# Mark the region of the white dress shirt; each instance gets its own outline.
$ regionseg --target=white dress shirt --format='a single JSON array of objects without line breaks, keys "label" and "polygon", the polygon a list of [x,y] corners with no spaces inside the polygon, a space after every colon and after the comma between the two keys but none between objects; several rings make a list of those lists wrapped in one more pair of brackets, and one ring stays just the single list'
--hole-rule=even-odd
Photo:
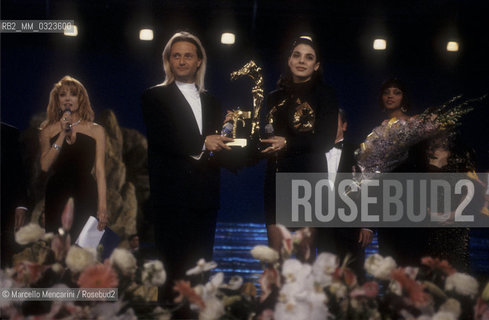
[{"label": "white dress shirt", "polygon": [[[342,149],[337,148],[333,147],[324,155],[326,155],[328,170],[328,176],[331,182],[334,184],[340,161],[342,152]],[[340,140],[336,142],[340,142],[344,140],[342,139]]]},{"label": "white dress shirt", "polygon": [[182,93],[189,104],[190,105],[200,132],[202,135],[202,106],[199,92],[196,87],[195,83],[186,83],[175,81],[177,86]]},{"label": "white dress shirt", "polygon": [[[200,134],[202,134],[202,122],[203,124],[202,115],[202,106],[199,92],[195,83],[187,83],[175,81],[175,83],[191,107],[194,115],[195,120],[198,126]],[[199,160],[202,155],[202,151],[200,154],[192,155],[192,158]],[[205,143],[201,149],[204,150],[205,148]]]},{"label": "white dress shirt", "polygon": [[[338,171],[340,161],[342,152],[342,149],[337,148],[333,147],[325,154],[326,156],[328,168],[328,176],[332,189],[334,189],[334,186],[336,175]],[[366,230],[373,233],[373,230],[364,228],[362,228],[362,230]],[[337,143],[342,141],[345,139],[342,139],[338,141],[334,143]]]}]

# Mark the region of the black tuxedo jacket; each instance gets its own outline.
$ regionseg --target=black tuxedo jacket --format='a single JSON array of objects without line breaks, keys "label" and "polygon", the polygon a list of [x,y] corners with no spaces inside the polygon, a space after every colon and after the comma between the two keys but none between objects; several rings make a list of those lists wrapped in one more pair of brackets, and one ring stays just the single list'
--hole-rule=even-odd
[{"label": "black tuxedo jacket", "polygon": [[354,152],[356,148],[353,144],[347,141],[343,141],[343,147],[341,155],[337,172],[342,173],[350,173],[352,172],[352,168],[356,165],[356,162],[354,156]]},{"label": "black tuxedo jacket", "polygon": [[157,86],[147,89],[142,96],[142,111],[147,130],[148,148],[148,161],[152,204],[154,208],[175,207],[182,208],[219,209],[219,169],[210,158],[206,151],[198,161],[190,156],[201,154],[206,135],[216,134],[222,125],[222,111],[218,101],[206,93],[201,93],[203,135],[201,135],[190,105],[176,85],[176,83],[165,86]]}]

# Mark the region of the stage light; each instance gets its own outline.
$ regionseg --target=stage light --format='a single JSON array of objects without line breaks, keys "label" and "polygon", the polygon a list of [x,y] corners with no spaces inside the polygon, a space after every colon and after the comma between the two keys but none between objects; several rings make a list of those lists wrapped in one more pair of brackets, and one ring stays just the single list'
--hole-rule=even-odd
[{"label": "stage light", "polygon": [[231,45],[235,43],[235,34],[233,33],[222,33],[221,38],[221,42],[222,44],[226,44]]},{"label": "stage light", "polygon": [[373,43],[373,49],[376,50],[386,50],[386,40],[384,39],[375,39]]},{"label": "stage light", "polygon": [[139,33],[139,39],[145,41],[152,41],[153,39],[153,30],[151,29],[141,29]]},{"label": "stage light", "polygon": [[446,50],[450,52],[458,52],[459,50],[459,43],[455,41],[449,41],[447,44]]},{"label": "stage light", "polygon": [[78,34],[78,29],[76,25],[73,25],[72,28],[68,28],[64,30],[64,34],[65,36],[76,37]]},{"label": "stage light", "polygon": [[313,42],[312,37],[304,35],[300,36],[299,38],[308,40],[312,42],[312,40]]}]

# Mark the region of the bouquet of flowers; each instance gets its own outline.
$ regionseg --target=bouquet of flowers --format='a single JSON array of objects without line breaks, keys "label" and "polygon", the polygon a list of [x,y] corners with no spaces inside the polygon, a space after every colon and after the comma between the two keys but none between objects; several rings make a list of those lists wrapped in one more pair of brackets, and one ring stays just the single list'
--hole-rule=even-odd
[{"label": "bouquet of flowers", "polygon": [[461,96],[457,96],[441,106],[428,108],[420,115],[404,120],[399,120],[395,118],[385,121],[371,132],[356,152],[357,161],[361,172],[360,181],[364,178],[368,178],[369,174],[390,172],[407,158],[409,148],[423,140],[434,136],[442,132],[454,132],[453,129],[460,125],[460,121],[463,116],[473,110],[472,104],[483,100],[486,96],[461,102]]}]

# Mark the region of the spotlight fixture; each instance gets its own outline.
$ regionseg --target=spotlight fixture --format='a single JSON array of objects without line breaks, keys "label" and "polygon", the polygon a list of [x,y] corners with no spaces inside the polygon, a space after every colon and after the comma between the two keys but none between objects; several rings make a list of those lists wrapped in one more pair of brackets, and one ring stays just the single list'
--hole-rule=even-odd
[{"label": "spotlight fixture", "polygon": [[143,41],[152,41],[154,36],[153,35],[153,30],[151,29],[141,29],[139,32],[139,39]]},{"label": "spotlight fixture", "polygon": [[387,44],[385,39],[375,39],[373,43],[373,49],[376,50],[386,50],[386,48]]},{"label": "spotlight fixture", "polygon": [[311,41],[312,41],[312,37],[305,35],[303,35],[298,38],[305,39]]},{"label": "spotlight fixture", "polygon": [[446,50],[450,52],[458,52],[459,50],[459,43],[455,41],[451,41],[447,42]]},{"label": "spotlight fixture", "polygon": [[221,38],[221,43],[224,44],[231,45],[235,43],[235,34],[233,33],[222,33]]},{"label": "spotlight fixture", "polygon": [[64,33],[65,36],[76,37],[78,34],[78,29],[76,25],[72,25],[71,28],[66,28],[63,33]]}]

